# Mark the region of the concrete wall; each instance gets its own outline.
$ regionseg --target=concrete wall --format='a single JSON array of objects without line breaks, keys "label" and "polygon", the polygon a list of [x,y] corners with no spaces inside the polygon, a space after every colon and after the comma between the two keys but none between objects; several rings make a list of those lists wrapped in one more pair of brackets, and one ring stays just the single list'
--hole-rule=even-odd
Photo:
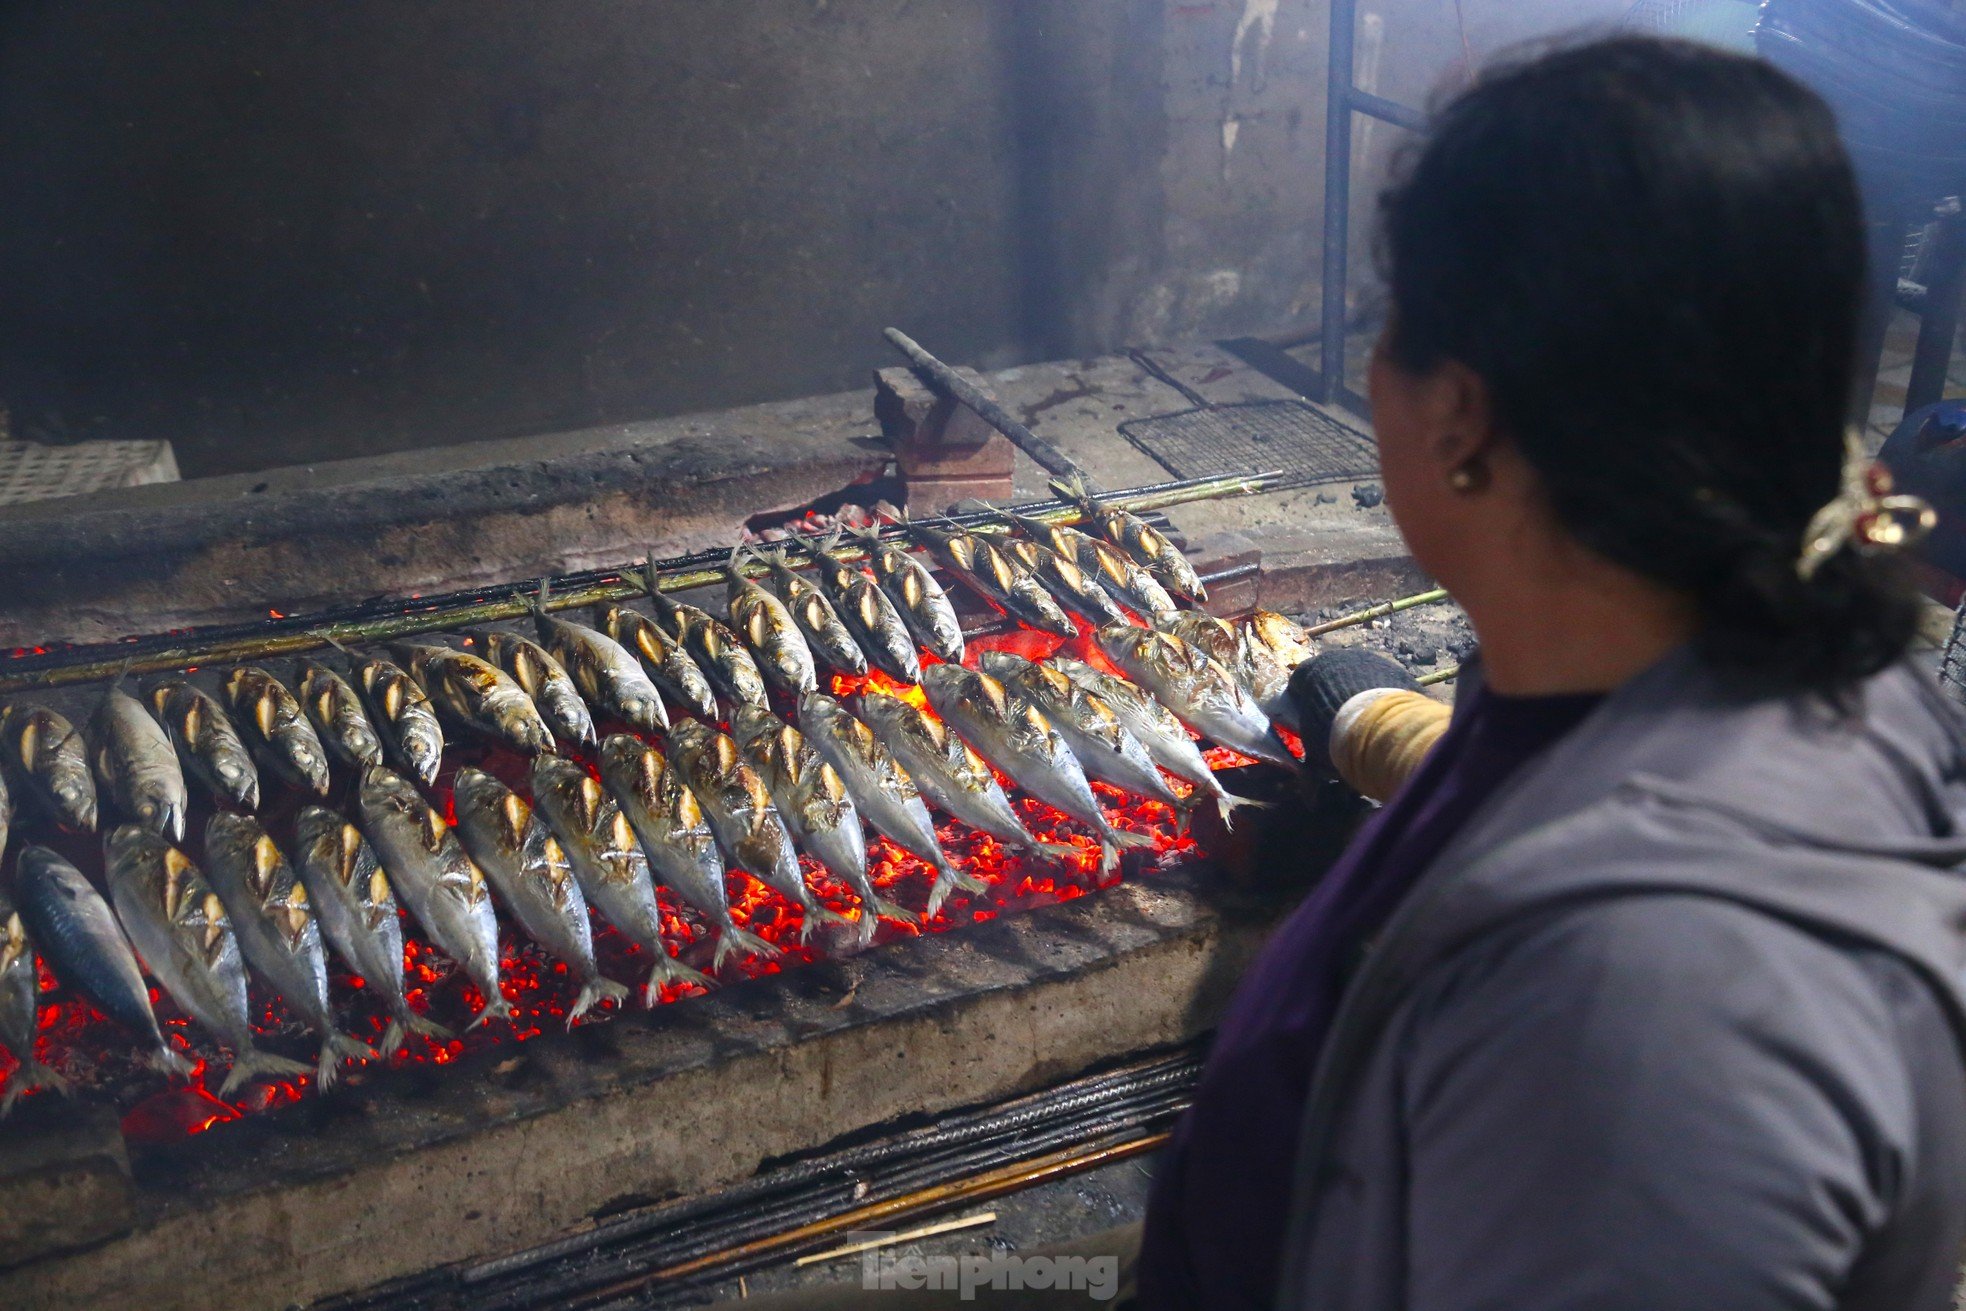
[{"label": "concrete wall", "polygon": [[[900,322],[948,359],[990,366],[1199,335],[1275,330],[1303,320],[1315,307],[1326,15],[1322,0],[356,0],[335,4],[140,0],[113,5],[29,1],[0,9],[0,393],[24,435],[168,437],[192,476],[600,424],[857,386],[885,356],[877,329]],[[1388,91],[1431,85],[1458,47],[1448,0],[1386,0]],[[1464,0],[1478,45],[1607,7],[1593,0]]]}]

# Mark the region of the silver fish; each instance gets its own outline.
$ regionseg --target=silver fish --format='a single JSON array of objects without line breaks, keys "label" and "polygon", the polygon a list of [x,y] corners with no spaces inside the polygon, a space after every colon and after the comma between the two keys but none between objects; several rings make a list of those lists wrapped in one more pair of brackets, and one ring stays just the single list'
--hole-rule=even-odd
[{"label": "silver fish", "polygon": [[0,1045],[13,1053],[18,1064],[9,1078],[5,1094],[0,1097],[0,1119],[5,1117],[20,1097],[31,1090],[44,1089],[70,1095],[68,1079],[36,1057],[35,1044],[39,1031],[39,987],[33,943],[28,939],[25,924],[4,889],[0,886]]},{"label": "silver fish", "polygon": [[147,1043],[146,1062],[169,1077],[189,1076],[194,1067],[191,1061],[168,1045],[155,1017],[139,963],[110,906],[81,872],[59,855],[45,847],[30,845],[20,852],[14,871],[14,906],[30,940],[58,979],[88,998],[104,1014]]},{"label": "silver fish", "polygon": [[53,710],[36,706],[7,706],[0,709],[0,763],[18,788],[45,809],[60,827],[71,832],[94,832],[97,823],[98,799],[85,742],[68,720]]},{"label": "silver fish", "polygon": [[393,647],[436,707],[461,725],[524,754],[533,755],[554,750],[553,738],[536,706],[517,683],[497,667],[470,653],[442,645],[402,642]]},{"label": "silver fish", "polygon": [[90,722],[92,757],[98,780],[121,816],[175,841],[182,838],[189,801],[182,772],[166,731],[145,706],[118,685],[111,685]]},{"label": "silver fish", "polygon": [[1317,654],[1317,645],[1306,629],[1289,617],[1272,611],[1258,609],[1251,612],[1239,625],[1242,631],[1265,648],[1288,673]]},{"label": "silver fish", "polygon": [[1125,621],[1126,616],[1100,581],[1084,571],[1078,562],[1077,530],[1024,516],[1005,509],[984,506],[995,517],[1024,536],[1003,541],[1002,548],[1034,575],[1065,608],[1097,624]]},{"label": "silver fish", "polygon": [[624,606],[608,606],[603,613],[602,626],[606,634],[637,657],[653,682],[676,704],[692,716],[714,721],[719,715],[714,688],[681,642],[645,614]]},{"label": "silver fish", "polygon": [[622,1004],[630,990],[600,974],[594,953],[587,903],[561,842],[522,799],[487,772],[469,767],[459,770],[454,784],[457,830],[468,853],[489,878],[499,898],[529,938],[566,964],[582,988],[568,1015],[568,1027],[602,1000]]},{"label": "silver fish", "polygon": [[310,1066],[257,1049],[251,1022],[245,961],[223,904],[191,860],[158,835],[132,824],[113,829],[106,841],[107,883],[120,921],[149,970],[172,998],[234,1053],[231,1068],[219,1092],[222,1098],[255,1078],[306,1074]]},{"label": "silver fish", "polygon": [[911,552],[896,543],[883,540],[877,526],[859,532],[877,581],[920,646],[944,662],[961,663],[965,652],[964,636],[954,606],[930,570]]},{"label": "silver fish", "polygon": [[249,751],[227,713],[218,701],[188,681],[171,680],[152,688],[149,694],[152,705],[175,746],[185,771],[218,801],[249,811],[256,810],[259,802],[258,774]]},{"label": "silver fish", "polygon": [[267,671],[252,666],[234,669],[224,681],[224,691],[235,720],[261,763],[295,786],[325,798],[331,782],[325,750],[293,694]]},{"label": "silver fish", "polygon": [[739,869],[770,886],[803,908],[802,941],[810,938],[822,922],[847,923],[845,918],[822,904],[806,885],[791,838],[763,780],[744,758],[732,738],[709,726],[694,723],[679,725],[670,735],[670,745],[728,860]]},{"label": "silver fish", "polygon": [[550,729],[561,740],[578,744],[595,744],[599,739],[587,704],[563,664],[539,644],[511,630],[484,629],[474,634],[482,645],[484,657],[506,672],[533,700]]},{"label": "silver fish", "polygon": [[665,983],[684,982],[708,986],[709,979],[672,957],[662,936],[658,900],[649,862],[620,806],[578,763],[543,757],[534,763],[531,784],[538,811],[557,837],[575,877],[591,904],[624,936],[649,953],[654,963],[644,988],[644,1004],[654,1006]]},{"label": "silver fish", "polygon": [[1221,786],[1186,727],[1164,706],[1135,684],[1082,662],[1058,654],[1043,663],[1104,700],[1130,732],[1148,749],[1158,766],[1193,785],[1215,802],[1225,827],[1231,826],[1233,809],[1244,806],[1267,807],[1269,803],[1233,795]]},{"label": "silver fish", "polygon": [[947,725],[964,737],[988,760],[1013,778],[1025,791],[1091,828],[1101,843],[1103,874],[1116,869],[1121,849],[1152,846],[1152,837],[1115,830],[1099,807],[1084,772],[1061,735],[1027,699],[1012,696],[997,679],[956,666],[938,665],[925,672],[924,686],[932,705]]},{"label": "silver fish", "polygon": [[1093,497],[1081,477],[1067,482],[1053,480],[1051,486],[1065,498],[1075,503],[1106,539],[1124,550],[1170,591],[1197,603],[1206,601],[1206,590],[1191,563],[1157,530],[1129,511],[1116,506],[1102,505]]},{"label": "silver fish", "polygon": [[[930,864],[937,873],[927,903],[926,915],[933,919],[951,893],[959,889],[975,893],[986,891],[988,885],[956,868],[940,844],[931,817],[917,785],[872,731],[833,698],[815,693],[800,699],[799,720],[807,736],[839,773],[869,823],[897,844]],[[924,675],[951,666],[933,665]]]},{"label": "silver fish", "polygon": [[1112,707],[1059,672],[1006,651],[988,651],[982,657],[981,668],[1012,691],[1029,699],[1062,735],[1089,777],[1180,810],[1183,802],[1160,771],[1150,752],[1124,725]]},{"label": "silver fish", "polygon": [[947,529],[911,520],[907,526],[912,537],[926,545],[945,567],[991,605],[1018,621],[1068,639],[1076,637],[1078,629],[1041,583],[986,535],[974,533],[953,524]]},{"label": "silver fish", "polygon": [[730,628],[696,606],[674,600],[658,587],[653,572],[645,572],[640,580],[657,613],[658,623],[678,639],[713,685],[733,706],[740,703],[769,704],[762,673],[742,642]]},{"label": "silver fish", "polygon": [[547,589],[543,583],[537,600],[530,602],[538,635],[548,652],[564,666],[580,694],[593,706],[639,731],[653,733],[668,726],[669,718],[656,685],[633,653],[613,638],[590,627],[553,616],[546,611]]},{"label": "silver fish", "polygon": [[373,722],[380,728],[395,758],[426,786],[433,785],[441,765],[444,736],[432,703],[419,685],[406,671],[389,661],[374,657],[357,657],[354,669],[356,679],[371,712]]},{"label": "silver fish", "polygon": [[1300,764],[1277,736],[1268,716],[1227,669],[1196,647],[1178,637],[1130,625],[1110,625],[1097,632],[1099,647],[1116,666],[1204,737],[1245,755],[1294,768]]},{"label": "silver fish", "polygon": [[0,853],[4,853],[13,817],[12,795],[5,781],[5,772],[0,770]]},{"label": "silver fish", "polygon": [[498,924],[483,874],[464,850],[450,826],[406,779],[380,766],[365,773],[359,793],[360,828],[380,859],[390,884],[437,947],[459,964],[485,1000],[469,1029],[496,1017],[510,1018],[512,1012],[499,987]]},{"label": "silver fish", "polygon": [[1060,530],[1067,534],[1076,551],[1076,560],[1080,567],[1122,605],[1145,617],[1175,611],[1178,605],[1164,586],[1125,552],[1105,540],[1069,528]]},{"label": "silver fish", "polygon": [[372,849],[355,826],[321,806],[303,807],[297,818],[296,862],[299,875],[329,945],[345,964],[384,1000],[391,1015],[379,1049],[384,1058],[394,1055],[410,1032],[440,1040],[452,1037],[447,1029],[413,1010],[406,995],[403,937],[396,896]]},{"label": "silver fish", "polygon": [[1178,638],[1206,654],[1234,675],[1239,657],[1240,643],[1234,626],[1201,610],[1185,610],[1165,613],[1152,618],[1151,625],[1156,631]]},{"label": "silver fish", "polygon": [[787,565],[782,552],[774,551],[757,556],[767,566],[777,594],[787,607],[816,657],[838,672],[853,677],[864,677],[869,670],[866,654],[825,596],[813,582]]},{"label": "silver fish", "polygon": [[1274,721],[1294,730],[1301,730],[1301,719],[1295,703],[1288,693],[1291,668],[1280,661],[1275,651],[1253,632],[1248,620],[1236,626],[1238,643],[1235,663],[1231,669],[1264,711]]},{"label": "silver fish", "polygon": [[912,684],[920,680],[920,664],[913,636],[893,604],[871,576],[835,555],[842,531],[836,528],[824,542],[807,543],[820,585],[871,664],[889,676]]},{"label": "silver fish", "polygon": [[779,955],[778,947],[735,925],[729,906],[724,863],[715,834],[679,768],[672,766],[657,749],[628,734],[611,735],[601,746],[602,781],[618,803],[646,854],[656,881],[676,893],[700,915],[718,936],[711,969],[720,971],[732,951],[761,956]]},{"label": "silver fish", "polygon": [[868,874],[865,832],[857,809],[840,774],[803,735],[770,712],[753,706],[739,709],[733,724],[733,736],[770,791],[776,809],[797,845],[850,885],[861,901],[858,942],[863,946],[872,941],[880,917],[915,923],[915,915],[877,893]]},{"label": "silver fish", "polygon": [[817,687],[815,660],[789,610],[780,599],[745,575],[741,563],[744,547],[734,548],[726,569],[728,609],[732,625],[747,643],[765,677],[782,690],[794,696]]},{"label": "silver fish", "polygon": [[319,738],[328,749],[358,774],[369,766],[382,762],[382,743],[353,687],[334,670],[313,661],[303,661],[299,666],[297,695]]},{"label": "silver fish", "polygon": [[1004,843],[1043,855],[1069,857],[1076,853],[1070,846],[1041,841],[1029,832],[986,762],[961,737],[905,699],[870,689],[859,698],[855,710],[888,748],[928,801],[963,823]]},{"label": "silver fish", "polygon": [[309,899],[293,868],[255,818],[220,811],[207,824],[205,841],[210,883],[223,904],[247,963],[275,990],[293,1013],[323,1038],[316,1070],[317,1081],[324,1090],[334,1083],[340,1059],[365,1060],[377,1054],[367,1045],[336,1030],[329,1002],[326,950]]}]

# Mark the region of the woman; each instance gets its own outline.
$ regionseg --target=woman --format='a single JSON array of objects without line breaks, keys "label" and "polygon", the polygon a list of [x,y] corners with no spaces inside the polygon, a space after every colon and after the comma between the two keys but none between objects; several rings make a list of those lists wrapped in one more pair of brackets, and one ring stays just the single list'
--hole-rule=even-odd
[{"label": "woman", "polygon": [[1830,112],[1770,65],[1688,45],[1619,38],[1493,72],[1448,106],[1382,207],[1391,318],[1370,373],[1387,500],[1417,560],[1462,602],[1481,640],[1481,658],[1441,746],[1278,934],[1242,985],[1157,1183],[1140,1259],[1141,1305],[1443,1310],[1949,1308],[1966,1226],[1966,877],[1966,733],[1905,654],[1917,609],[1874,549],[1894,525],[1846,474],[1843,432],[1864,270],[1860,207]]}]

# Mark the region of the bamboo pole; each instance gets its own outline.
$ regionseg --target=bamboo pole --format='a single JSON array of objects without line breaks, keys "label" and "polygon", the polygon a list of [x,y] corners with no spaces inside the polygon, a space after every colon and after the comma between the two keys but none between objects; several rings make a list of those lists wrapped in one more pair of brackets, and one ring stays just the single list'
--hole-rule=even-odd
[{"label": "bamboo pole", "polygon": [[1456,664],[1445,667],[1422,676],[1417,679],[1418,684],[1423,687],[1439,685],[1455,680],[1461,672],[1461,666]]},{"label": "bamboo pole", "polygon": [[1338,630],[1363,624],[1410,609],[1447,600],[1449,595],[1443,588],[1385,602],[1309,627],[1305,633],[1313,638]]},{"label": "bamboo pole", "polygon": [[[333,646],[371,644],[416,635],[523,617],[529,612],[535,582],[516,586],[509,597],[355,621],[326,622],[291,631],[188,641],[138,656],[112,654],[11,674],[0,664],[0,694],[110,679],[126,672],[139,675],[301,654]],[[1101,496],[1101,502],[1138,512],[1263,491],[1279,474],[1228,476]],[[560,611],[637,598],[646,594],[639,581],[629,581],[627,575],[646,567],[640,563],[620,566],[614,579],[549,592],[546,610]],[[666,570],[659,560],[653,563],[658,589],[668,594],[714,584],[724,578],[724,567],[698,564]],[[1049,522],[1078,523],[1085,517],[1075,506],[1057,505],[1030,510],[1031,516]],[[836,554],[848,559],[866,558],[866,547],[847,541]],[[905,528],[882,530],[883,541],[905,538]],[[750,578],[766,574],[763,566],[746,565],[742,571]]]}]

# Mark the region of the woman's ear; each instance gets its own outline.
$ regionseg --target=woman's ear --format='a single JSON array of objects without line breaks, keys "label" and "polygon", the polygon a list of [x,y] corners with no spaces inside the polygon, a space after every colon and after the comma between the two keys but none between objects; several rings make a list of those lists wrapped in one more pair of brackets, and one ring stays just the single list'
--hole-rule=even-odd
[{"label": "woman's ear", "polygon": [[1443,361],[1423,380],[1420,402],[1425,414],[1425,427],[1428,434],[1428,458],[1443,471],[1462,469],[1485,462],[1497,445],[1490,394],[1486,382],[1468,366],[1452,359]]}]

